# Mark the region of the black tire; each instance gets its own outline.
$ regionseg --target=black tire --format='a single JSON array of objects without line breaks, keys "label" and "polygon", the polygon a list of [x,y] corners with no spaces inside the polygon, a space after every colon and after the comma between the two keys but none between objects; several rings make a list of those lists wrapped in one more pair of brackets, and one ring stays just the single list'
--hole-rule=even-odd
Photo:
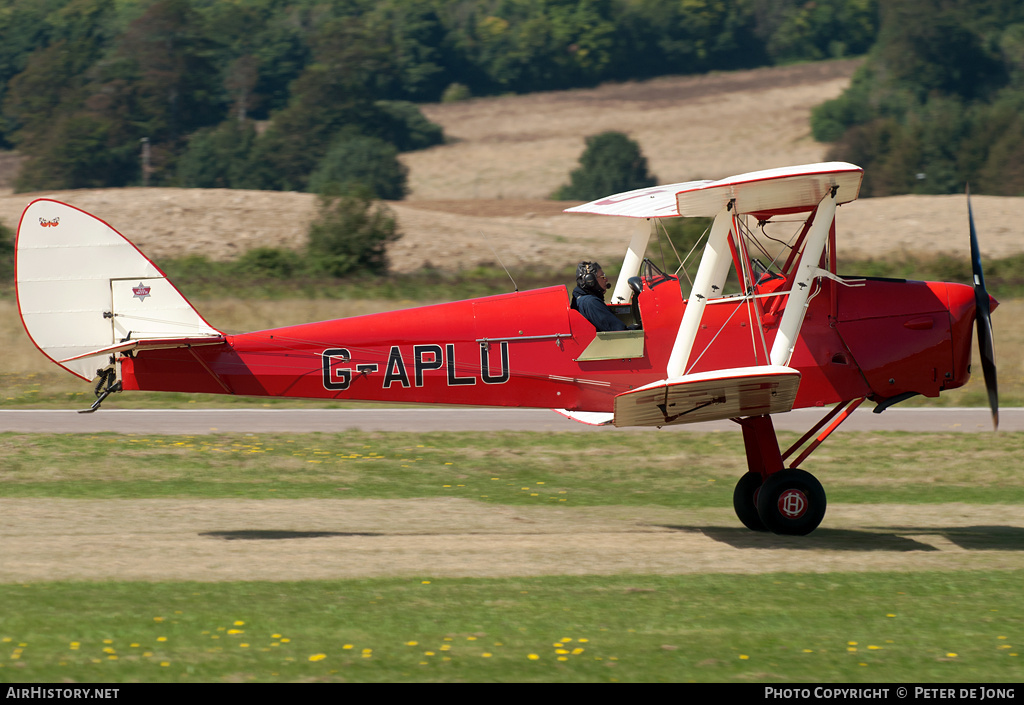
[{"label": "black tire", "polygon": [[824,517],[827,505],[825,492],[819,481],[811,474],[798,469],[786,469],[770,475],[763,483],[756,502],[759,517],[767,529],[773,533],[787,535],[806,535],[818,527]]},{"label": "black tire", "polygon": [[734,489],[733,501],[735,513],[742,523],[750,530],[764,532],[768,530],[759,516],[756,504],[756,496],[762,484],[763,479],[759,472],[748,472],[740,478]]}]

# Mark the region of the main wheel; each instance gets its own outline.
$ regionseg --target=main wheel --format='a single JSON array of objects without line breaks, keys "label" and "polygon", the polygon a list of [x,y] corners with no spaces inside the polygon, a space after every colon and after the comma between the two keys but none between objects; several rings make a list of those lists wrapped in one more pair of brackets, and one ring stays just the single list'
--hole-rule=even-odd
[{"label": "main wheel", "polygon": [[756,498],[763,481],[761,474],[754,472],[748,472],[740,478],[734,490],[733,502],[736,515],[745,526],[751,530],[764,532],[768,530],[759,516],[756,504]]},{"label": "main wheel", "polygon": [[767,530],[777,534],[794,535],[805,535],[817,528],[824,516],[827,504],[824,489],[818,480],[811,474],[798,469],[787,469],[772,474],[763,482],[756,501],[758,515]]}]

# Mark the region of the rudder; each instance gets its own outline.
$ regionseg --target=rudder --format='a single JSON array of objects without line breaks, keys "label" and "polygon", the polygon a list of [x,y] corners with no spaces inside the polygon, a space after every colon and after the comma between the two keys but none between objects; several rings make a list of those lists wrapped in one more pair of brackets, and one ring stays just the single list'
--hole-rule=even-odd
[{"label": "rudder", "polygon": [[167,347],[223,340],[223,334],[209,325],[171,283],[163,272],[112,226],[84,211],[52,199],[37,199],[25,209],[18,227],[15,262],[17,302],[22,322],[33,343],[52,361],[83,379],[93,379],[99,367],[104,367],[113,347],[128,341],[167,342]]}]

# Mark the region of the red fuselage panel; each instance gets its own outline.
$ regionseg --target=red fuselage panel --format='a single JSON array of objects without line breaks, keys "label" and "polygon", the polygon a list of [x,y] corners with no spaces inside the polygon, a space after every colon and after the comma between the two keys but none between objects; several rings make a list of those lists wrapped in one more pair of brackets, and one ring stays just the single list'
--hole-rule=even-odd
[{"label": "red fuselage panel", "polygon": [[[122,361],[123,388],[267,396],[550,408],[611,412],[615,395],[663,379],[684,308],[677,280],[647,281],[640,298],[644,335],[643,356],[626,359],[576,361],[597,335],[592,325],[570,306],[566,289],[560,286],[379,314],[306,324],[228,337],[226,344],[200,348],[144,351]],[[790,364],[802,373],[796,407],[816,406],[872,395],[884,397],[898,389],[930,394],[944,381],[946,389],[966,380],[955,366],[950,332],[964,327],[951,322],[945,285],[868,281],[864,287],[851,290],[826,280],[811,303]],[[738,298],[708,305],[693,348],[688,373],[765,364],[775,335],[774,322],[762,327],[758,307]],[[960,318],[974,311],[957,299]]]}]

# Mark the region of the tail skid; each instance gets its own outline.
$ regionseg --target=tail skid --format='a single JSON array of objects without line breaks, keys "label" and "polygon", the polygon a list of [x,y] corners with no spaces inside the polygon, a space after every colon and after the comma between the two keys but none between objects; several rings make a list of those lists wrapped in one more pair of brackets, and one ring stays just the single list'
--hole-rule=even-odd
[{"label": "tail skid", "polygon": [[19,225],[16,246],[16,281],[18,306],[23,325],[34,344],[57,365],[88,381],[98,377],[109,393],[115,385],[107,369],[120,353],[141,349],[184,347],[225,343],[225,335],[207,323],[158,268],[130,242],[107,223],[75,207],[49,199],[38,199],[27,206]]}]

